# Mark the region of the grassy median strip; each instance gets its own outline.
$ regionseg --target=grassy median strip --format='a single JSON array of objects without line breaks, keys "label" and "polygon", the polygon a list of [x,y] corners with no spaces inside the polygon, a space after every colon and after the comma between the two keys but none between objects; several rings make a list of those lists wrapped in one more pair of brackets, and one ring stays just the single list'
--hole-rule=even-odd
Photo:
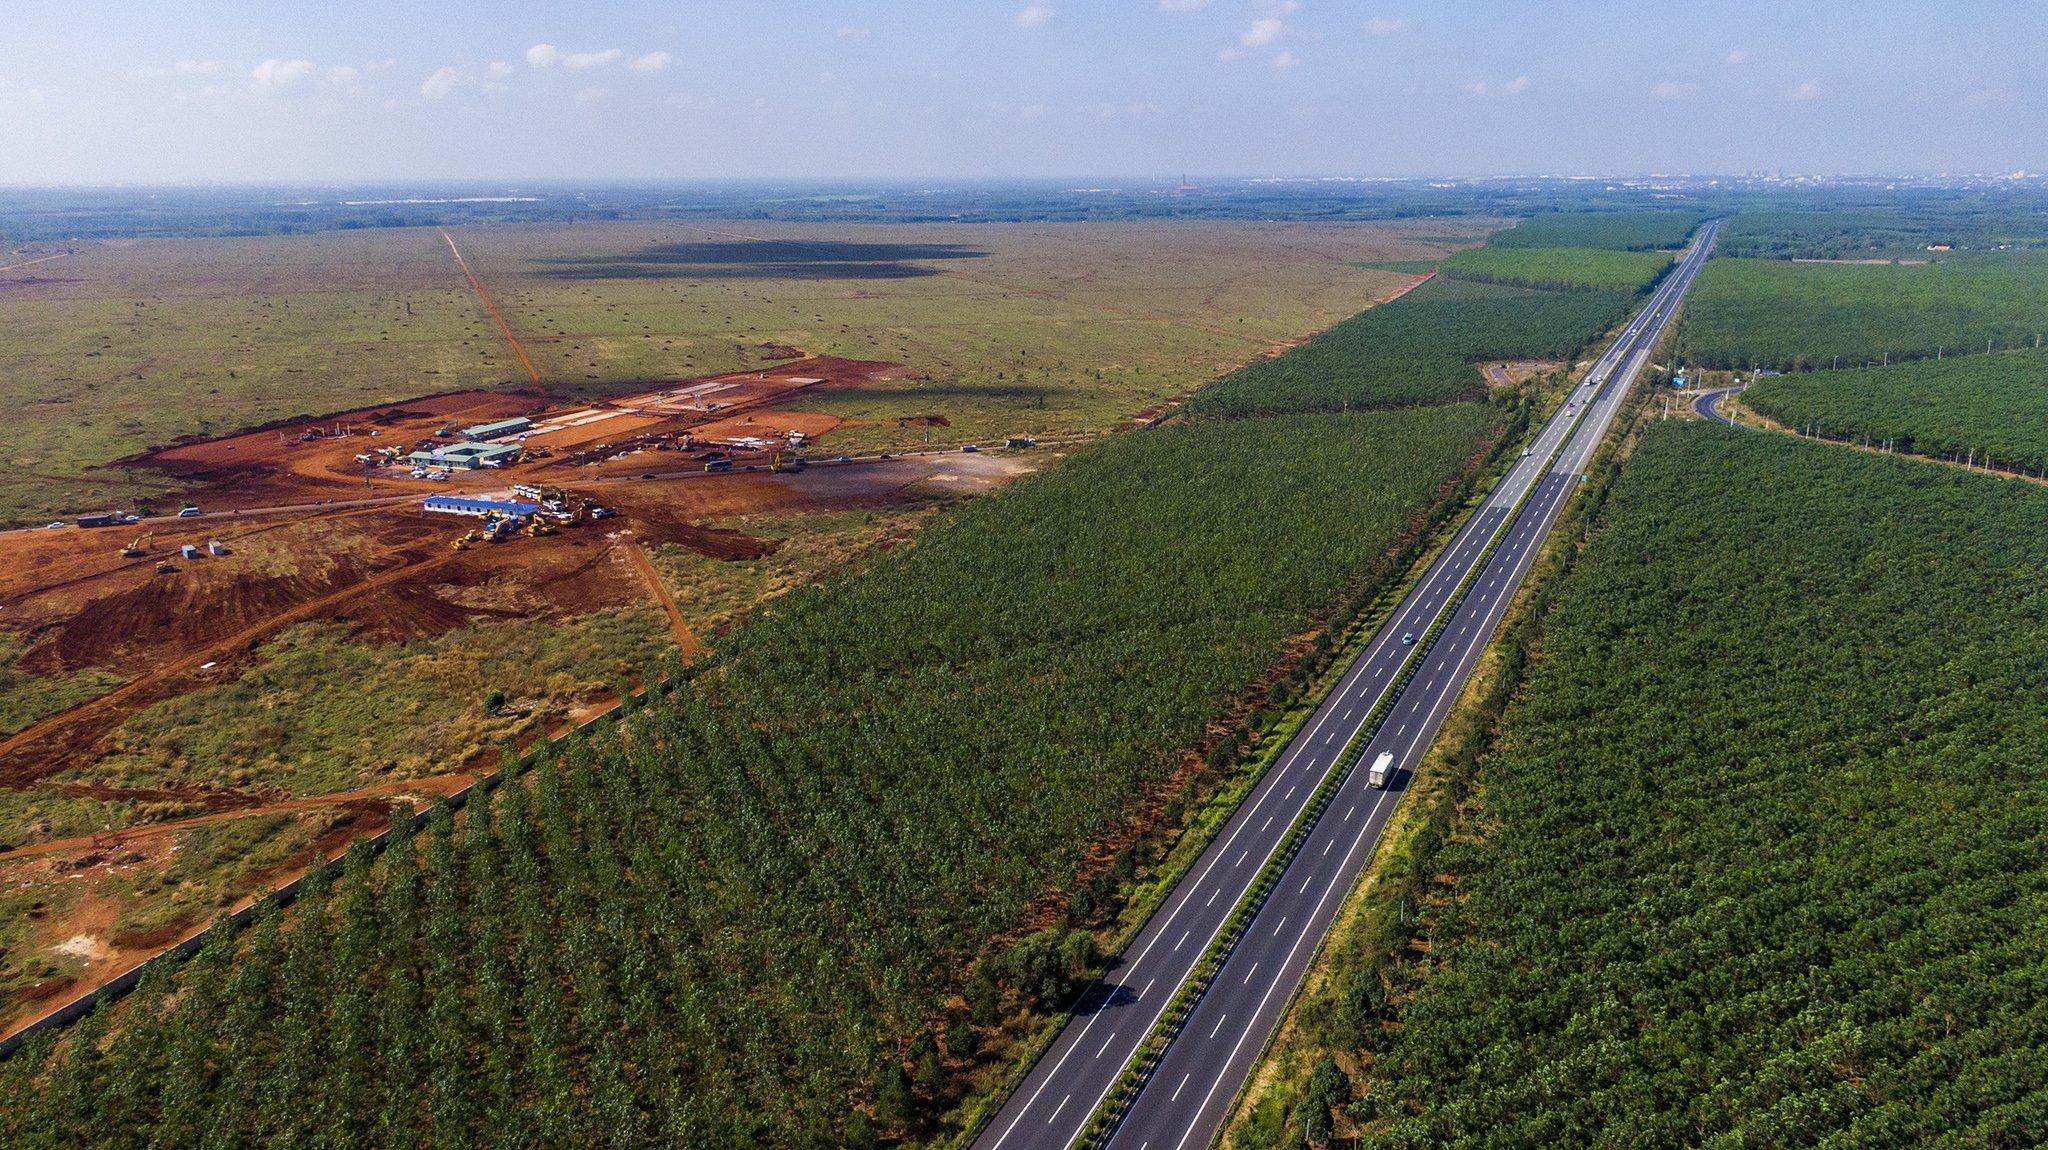
[{"label": "grassy median strip", "polygon": [[[1389,688],[1384,691],[1242,899],[1159,1018],[1084,1129],[1079,1145],[1092,1148],[1104,1145],[1157,1066],[1285,870],[1313,830],[1329,802],[1346,779],[1481,573],[1485,570],[1539,483],[1531,481],[1495,530],[1488,543],[1399,668]],[[1542,467],[1547,470],[1570,437],[1568,433],[1551,452],[1542,457]]]}]

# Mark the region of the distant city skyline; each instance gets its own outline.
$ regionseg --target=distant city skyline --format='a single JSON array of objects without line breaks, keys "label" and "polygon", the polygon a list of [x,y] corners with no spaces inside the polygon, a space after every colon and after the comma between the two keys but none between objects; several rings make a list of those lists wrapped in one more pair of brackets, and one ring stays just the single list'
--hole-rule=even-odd
[{"label": "distant city skyline", "polygon": [[146,11],[100,0],[29,2],[14,9],[0,53],[0,184],[417,182],[421,180],[974,179],[1292,175],[1422,176],[1792,172],[1823,174],[1994,173],[2048,168],[2048,97],[2038,45],[2048,42],[2048,11],[2020,3],[1698,4],[1681,11],[1611,2],[1337,3],[1330,0],[1013,0],[1003,3],[620,3],[567,14],[536,4],[367,3],[313,7],[237,2]]}]

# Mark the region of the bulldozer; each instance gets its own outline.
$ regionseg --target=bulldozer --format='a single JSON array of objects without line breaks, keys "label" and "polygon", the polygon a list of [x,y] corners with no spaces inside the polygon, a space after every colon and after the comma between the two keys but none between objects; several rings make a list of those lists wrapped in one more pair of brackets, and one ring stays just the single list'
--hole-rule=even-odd
[{"label": "bulldozer", "polygon": [[162,574],[174,573],[178,570],[176,566],[167,561],[159,561],[155,567],[155,573]]},{"label": "bulldozer", "polygon": [[524,533],[531,537],[540,537],[551,536],[557,533],[557,528],[547,520],[536,517],[528,524]]},{"label": "bulldozer", "polygon": [[153,532],[144,532],[126,546],[121,549],[119,553],[123,558],[140,558],[146,555],[149,551],[153,542]]},{"label": "bulldozer", "polygon": [[461,551],[466,550],[474,543],[482,540],[483,536],[479,531],[472,529],[465,534],[451,541],[451,550]]}]

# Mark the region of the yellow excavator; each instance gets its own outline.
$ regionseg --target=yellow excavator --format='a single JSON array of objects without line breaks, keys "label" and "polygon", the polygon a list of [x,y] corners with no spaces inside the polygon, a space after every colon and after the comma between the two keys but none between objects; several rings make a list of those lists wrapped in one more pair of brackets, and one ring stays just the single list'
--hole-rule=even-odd
[{"label": "yellow excavator", "polygon": [[125,558],[140,558],[146,555],[149,551],[153,542],[153,532],[144,532],[126,546],[120,550],[120,555]]},{"label": "yellow excavator", "polygon": [[543,519],[536,517],[531,520],[524,533],[531,537],[542,537],[554,535],[558,532],[554,525]]},{"label": "yellow excavator", "polygon": [[472,543],[480,541],[483,537],[479,531],[472,529],[466,534],[451,541],[451,550],[460,551],[469,549]]}]

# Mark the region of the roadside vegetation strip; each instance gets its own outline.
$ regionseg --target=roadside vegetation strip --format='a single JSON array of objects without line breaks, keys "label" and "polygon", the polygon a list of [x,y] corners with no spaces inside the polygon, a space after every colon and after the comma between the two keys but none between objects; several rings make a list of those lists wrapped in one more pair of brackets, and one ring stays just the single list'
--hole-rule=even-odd
[{"label": "roadside vegetation strip", "polygon": [[[1318,822],[1330,800],[1347,779],[1441,635],[1540,485],[1540,478],[1571,437],[1568,431],[1541,461],[1542,465],[1497,526],[1483,549],[1412,648],[1292,826],[1178,990],[1084,1128],[1078,1144],[1093,1150],[1107,1141],[1227,959],[1247,927]],[[1584,410],[1572,421],[1573,428],[1587,416]]]},{"label": "roadside vegetation strip", "polygon": [[[1372,1088],[1353,1108],[1374,1146],[1470,1146],[1625,1137],[1633,1143],[1914,1144],[1946,1140],[2039,1144],[2045,1132],[2035,1108],[2044,1044],[2035,1014],[2048,869],[2041,863],[2043,686],[2031,640],[2048,590],[2048,497],[2031,488],[1825,446],[1695,424],[1657,424],[1634,453],[1544,629],[1544,652],[1481,773],[1486,789],[1436,870],[1458,876],[1457,896],[1430,907],[1432,950],[1386,993],[1384,1023],[1359,1028],[1373,1057]],[[1712,505],[1693,498],[1704,473],[1745,491],[1745,499]]]},{"label": "roadside vegetation strip", "polygon": [[1917,361],[1884,368],[1813,372],[1759,379],[1744,392],[1741,403],[1789,429],[1878,448],[2038,476],[2048,469],[2048,352],[2031,349]]},{"label": "roadside vegetation strip", "polygon": [[1566,502],[1487,649],[1500,655],[1491,665],[1482,657],[1467,692],[1411,778],[1414,799],[1388,819],[1375,860],[1361,872],[1346,905],[1261,1056],[1261,1066],[1277,1068],[1247,1077],[1219,1141],[1232,1150],[1266,1150],[1331,1142],[1358,1087],[1334,1056],[1355,1054],[1364,1028],[1377,1025],[1405,947],[1415,940],[1422,909],[1437,893],[1439,863],[1458,813],[1475,792],[1479,763],[1496,746],[1501,718],[1520,685],[1563,574],[1569,571],[1608,498],[1623,455],[1633,443],[1652,391],[1643,387],[1628,400],[1619,418],[1626,429],[1620,439],[1605,437],[1587,482]]},{"label": "roadside vegetation strip", "polygon": [[[1520,401],[1482,469],[1466,477],[1452,494],[1432,505],[1426,527],[1411,539],[1387,568],[1407,573],[1399,581],[1376,583],[1368,577],[1364,594],[1339,610],[1296,670],[1269,690],[1266,708],[1251,711],[1234,746],[1252,748],[1245,754],[1226,742],[1212,749],[1209,769],[1216,770],[1226,755],[1234,762],[1227,782],[1204,797],[1174,837],[1166,859],[1141,876],[1130,889],[1111,896],[1120,906],[1116,928],[1102,949],[1103,957],[1122,953],[1178,885],[1234,813],[1349,672],[1355,660],[1472,516],[1481,510],[1498,472],[1513,463],[1513,451],[1528,431],[1531,403]],[[1085,986],[1069,995],[1069,1006],[1042,1025],[1038,1036],[1016,1054],[1000,1081],[966,1103],[952,1146],[969,1146],[1057,1038],[1088,991]],[[1100,976],[1100,965],[1088,971],[1089,985]]]}]

